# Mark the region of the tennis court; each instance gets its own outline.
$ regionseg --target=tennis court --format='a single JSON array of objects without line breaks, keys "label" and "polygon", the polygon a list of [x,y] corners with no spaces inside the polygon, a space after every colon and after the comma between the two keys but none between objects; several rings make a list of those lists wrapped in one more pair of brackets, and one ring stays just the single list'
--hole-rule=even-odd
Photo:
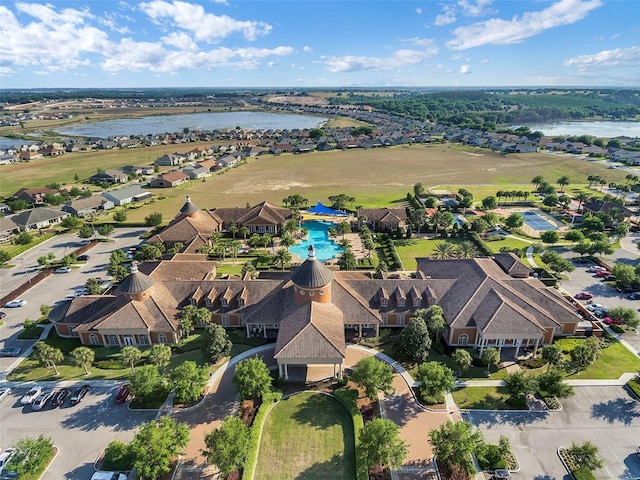
[{"label": "tennis court", "polygon": [[559,229],[554,225],[542,217],[541,215],[534,211],[525,211],[521,213],[524,221],[531,229],[540,231],[557,230]]}]

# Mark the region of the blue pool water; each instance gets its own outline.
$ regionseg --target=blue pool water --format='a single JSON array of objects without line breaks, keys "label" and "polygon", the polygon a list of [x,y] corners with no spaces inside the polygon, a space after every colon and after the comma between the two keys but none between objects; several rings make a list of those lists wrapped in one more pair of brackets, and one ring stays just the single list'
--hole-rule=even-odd
[{"label": "blue pool water", "polygon": [[329,238],[328,232],[328,228],[337,226],[333,222],[311,221],[303,222],[302,226],[309,231],[308,235],[302,242],[292,246],[289,250],[292,254],[296,254],[304,261],[308,256],[308,249],[310,245],[314,246],[316,257],[319,261],[323,261],[334,258],[342,252],[342,248],[334,241]]},{"label": "blue pool water", "polygon": [[553,230],[557,230],[557,227],[547,221],[539,215],[534,211],[526,211],[522,212],[522,216],[525,223],[531,228],[535,230],[544,231]]}]

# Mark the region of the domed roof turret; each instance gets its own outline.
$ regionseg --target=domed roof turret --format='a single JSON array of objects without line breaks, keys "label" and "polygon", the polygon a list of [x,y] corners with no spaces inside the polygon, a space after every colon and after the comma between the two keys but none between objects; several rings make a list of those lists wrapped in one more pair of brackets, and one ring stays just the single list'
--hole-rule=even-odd
[{"label": "domed roof turret", "polygon": [[313,245],[310,245],[308,251],[308,258],[304,261],[302,265],[294,270],[291,276],[291,281],[300,287],[306,287],[313,288],[325,286],[331,283],[334,278],[333,272],[317,259],[315,255],[315,251]]},{"label": "domed roof turret", "polygon": [[131,265],[130,275],[125,278],[119,286],[119,290],[124,293],[133,294],[141,293],[150,289],[155,284],[155,280],[138,270],[136,261],[133,261]]},{"label": "domed roof turret", "polygon": [[192,215],[199,211],[200,209],[192,203],[189,195],[186,196],[186,201],[182,208],[180,209],[180,213],[188,215]]}]

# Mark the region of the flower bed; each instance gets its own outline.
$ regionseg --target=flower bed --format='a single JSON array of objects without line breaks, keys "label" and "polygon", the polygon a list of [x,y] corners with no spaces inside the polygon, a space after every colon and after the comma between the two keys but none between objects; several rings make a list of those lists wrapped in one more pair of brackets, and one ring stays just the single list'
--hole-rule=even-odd
[{"label": "flower bed", "polygon": [[568,454],[568,450],[565,448],[560,448],[558,451],[559,455],[566,467],[574,478],[576,480],[596,480],[596,478],[591,470],[585,467],[580,466],[571,455]]}]

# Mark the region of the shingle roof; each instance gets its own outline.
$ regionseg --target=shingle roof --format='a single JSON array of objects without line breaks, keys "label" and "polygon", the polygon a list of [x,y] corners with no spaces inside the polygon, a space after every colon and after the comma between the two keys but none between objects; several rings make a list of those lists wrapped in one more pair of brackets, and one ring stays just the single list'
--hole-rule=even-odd
[{"label": "shingle roof", "polygon": [[139,271],[137,267],[137,262],[133,261],[131,265],[131,273],[120,283],[119,290],[124,293],[134,294],[143,292],[151,288],[155,283],[154,279]]},{"label": "shingle roof", "polygon": [[62,217],[70,216],[67,212],[63,212],[59,210],[50,209],[50,208],[41,207],[26,211],[13,216],[12,219],[15,223],[22,226],[26,226]]},{"label": "shingle roof", "polygon": [[342,311],[330,303],[324,304],[314,301],[303,304],[291,304],[289,309],[283,315],[276,343],[274,358],[279,359],[298,359],[305,358],[328,359],[339,359],[345,357],[344,323]]},{"label": "shingle roof", "polygon": [[325,266],[324,264],[317,260],[312,244],[309,248],[309,256],[302,264],[294,270],[291,276],[291,281],[301,287],[320,287],[328,285],[334,279],[334,273]]},{"label": "shingle roof", "polygon": [[190,196],[187,195],[185,204],[183,206],[180,210],[180,213],[188,215],[195,213],[200,210],[200,209],[191,202]]}]

